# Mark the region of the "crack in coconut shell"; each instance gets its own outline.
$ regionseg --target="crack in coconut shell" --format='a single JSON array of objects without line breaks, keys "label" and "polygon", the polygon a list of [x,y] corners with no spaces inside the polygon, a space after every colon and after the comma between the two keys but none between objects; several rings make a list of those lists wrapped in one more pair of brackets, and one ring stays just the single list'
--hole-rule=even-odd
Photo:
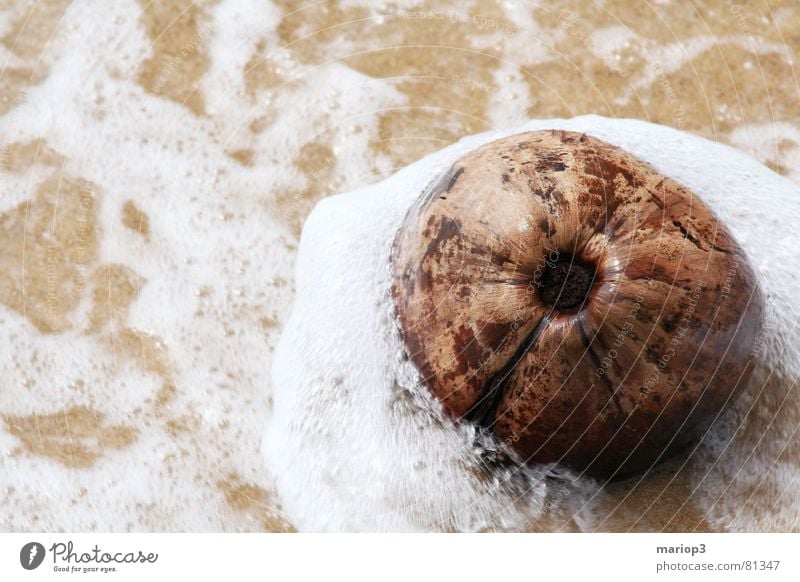
[{"label": "crack in coconut shell", "polygon": [[426,385],[450,414],[494,433],[528,462],[561,464],[597,477],[616,477],[645,470],[698,437],[746,383],[754,342],[763,320],[764,298],[746,256],[725,227],[693,192],[621,149],[584,134],[562,131],[536,131],[504,138],[475,149],[456,162],[409,210],[395,239],[391,260],[394,276],[393,297],[404,346]]}]

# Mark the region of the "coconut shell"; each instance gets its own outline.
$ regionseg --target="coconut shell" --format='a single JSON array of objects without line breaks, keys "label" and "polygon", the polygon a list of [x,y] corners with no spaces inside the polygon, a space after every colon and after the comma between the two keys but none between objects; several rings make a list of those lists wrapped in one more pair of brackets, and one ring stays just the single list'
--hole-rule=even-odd
[{"label": "coconut shell", "polygon": [[534,131],[494,141],[468,153],[432,184],[409,211],[397,235],[392,254],[394,304],[405,349],[425,385],[453,417],[492,432],[524,462],[560,464],[596,477],[617,477],[645,470],[700,436],[743,387],[752,369],[751,354],[763,320],[764,298],[744,251],[712,211],[689,189],[621,149],[587,135],[561,131]]}]

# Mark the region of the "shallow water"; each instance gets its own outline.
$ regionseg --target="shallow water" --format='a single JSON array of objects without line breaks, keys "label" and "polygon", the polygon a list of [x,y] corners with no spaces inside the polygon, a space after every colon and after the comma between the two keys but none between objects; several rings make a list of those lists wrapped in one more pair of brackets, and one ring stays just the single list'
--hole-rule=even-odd
[{"label": "shallow water", "polygon": [[[296,528],[276,495],[275,480],[260,455],[261,436],[271,411],[273,353],[295,297],[294,265],[301,225],[318,199],[378,182],[397,169],[472,133],[516,126],[526,120],[592,113],[650,120],[733,145],[800,183],[800,129],[796,117],[800,10],[793,1],[754,7],[731,3],[610,1],[605,3],[443,2],[416,4],[249,2],[121,2],[111,5],[67,0],[47,3],[7,2],[0,11],[0,224],[0,330],[5,347],[0,358],[0,525],[3,530],[280,530]],[[724,485],[675,460],[643,481],[615,484],[593,509],[593,525],[601,529],[779,530],[797,528],[795,371],[787,367],[769,377],[769,390],[751,392],[725,430],[742,434],[728,447],[723,436],[700,452]],[[578,510],[572,490],[555,489],[542,503],[557,519],[529,524],[533,529],[586,528],[570,519]],[[774,233],[789,227],[767,197],[763,219]],[[763,348],[777,360],[793,357],[792,348],[775,344]],[[432,517],[440,528],[481,527]]]}]

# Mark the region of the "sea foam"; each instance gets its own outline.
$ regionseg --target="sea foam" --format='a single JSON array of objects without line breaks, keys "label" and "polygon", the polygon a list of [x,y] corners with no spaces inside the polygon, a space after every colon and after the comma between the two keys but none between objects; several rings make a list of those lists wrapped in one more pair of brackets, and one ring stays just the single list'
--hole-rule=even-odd
[{"label": "sea foam", "polygon": [[[296,296],[294,308],[276,350],[272,371],[274,408],[263,439],[263,453],[290,521],[301,530],[458,531],[549,529],[570,522],[576,530],[595,526],[591,502],[603,497],[598,484],[555,467],[527,467],[516,472],[489,468],[483,451],[475,447],[472,427],[449,420],[419,385],[416,370],[404,359],[390,296],[390,248],[407,209],[436,178],[466,152],[500,137],[531,130],[558,129],[584,132],[621,147],[693,190],[721,217],[749,255],[767,297],[766,325],[758,346],[756,371],[740,400],[719,419],[687,458],[696,502],[713,526],[756,529],[788,529],[800,515],[799,496],[781,485],[795,481],[800,473],[797,462],[778,462],[782,452],[798,448],[792,438],[800,420],[800,401],[791,388],[800,368],[796,325],[800,312],[800,299],[795,291],[800,272],[796,255],[800,237],[793,225],[800,224],[800,191],[798,187],[737,150],[678,131],[640,121],[587,116],[568,120],[534,120],[516,128],[470,136],[407,167],[378,184],[321,201],[305,222],[296,265]],[[754,480],[741,477],[758,471],[757,485],[780,491],[768,516],[758,507],[741,506]],[[745,422],[763,394],[784,394],[758,407],[763,423]],[[750,456],[755,438],[764,448],[762,457]]]}]

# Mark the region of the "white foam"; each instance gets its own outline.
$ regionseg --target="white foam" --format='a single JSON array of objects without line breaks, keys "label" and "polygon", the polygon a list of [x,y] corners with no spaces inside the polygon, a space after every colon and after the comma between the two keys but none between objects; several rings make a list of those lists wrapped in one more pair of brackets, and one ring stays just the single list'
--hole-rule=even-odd
[{"label": "white foam", "polygon": [[[731,426],[738,427],[754,394],[764,388],[764,379],[772,370],[786,380],[800,374],[800,352],[795,341],[800,301],[795,289],[800,278],[800,264],[796,259],[800,235],[792,226],[800,221],[800,191],[797,186],[732,148],[646,122],[586,116],[570,120],[537,120],[509,130],[468,137],[409,166],[379,184],[324,200],[317,205],[305,224],[296,266],[297,293],[294,308],[276,351],[273,366],[274,415],[268,420],[262,449],[289,517],[298,528],[309,530],[517,529],[529,527],[543,516],[548,487],[541,479],[543,469],[529,468],[521,485],[508,486],[501,479],[483,478],[469,428],[446,421],[417,384],[415,372],[403,363],[390,300],[389,251],[404,213],[428,183],[468,150],[499,137],[530,130],[554,128],[584,132],[624,148],[694,190],[718,213],[750,256],[767,296],[766,348],[740,406],[733,407],[690,459],[698,488],[698,507],[709,509],[707,518],[722,529],[729,511],[748,512],[736,503],[746,494],[726,474],[711,469],[714,458],[729,441]],[[776,459],[774,454],[762,458],[760,479],[784,484],[800,476],[798,463],[784,462],[778,471],[767,470]],[[791,490],[775,501],[780,524],[792,523],[800,510],[800,497]],[[783,403],[784,428],[790,432],[800,418],[800,401],[795,395]],[[575,504],[594,490],[590,481],[573,483],[570,498]],[[587,510],[576,518],[585,527],[591,527],[591,512]],[[752,515],[744,515],[742,524],[765,523]],[[747,450],[737,450],[732,461],[745,459]],[[728,448],[739,446],[736,437]]]}]

